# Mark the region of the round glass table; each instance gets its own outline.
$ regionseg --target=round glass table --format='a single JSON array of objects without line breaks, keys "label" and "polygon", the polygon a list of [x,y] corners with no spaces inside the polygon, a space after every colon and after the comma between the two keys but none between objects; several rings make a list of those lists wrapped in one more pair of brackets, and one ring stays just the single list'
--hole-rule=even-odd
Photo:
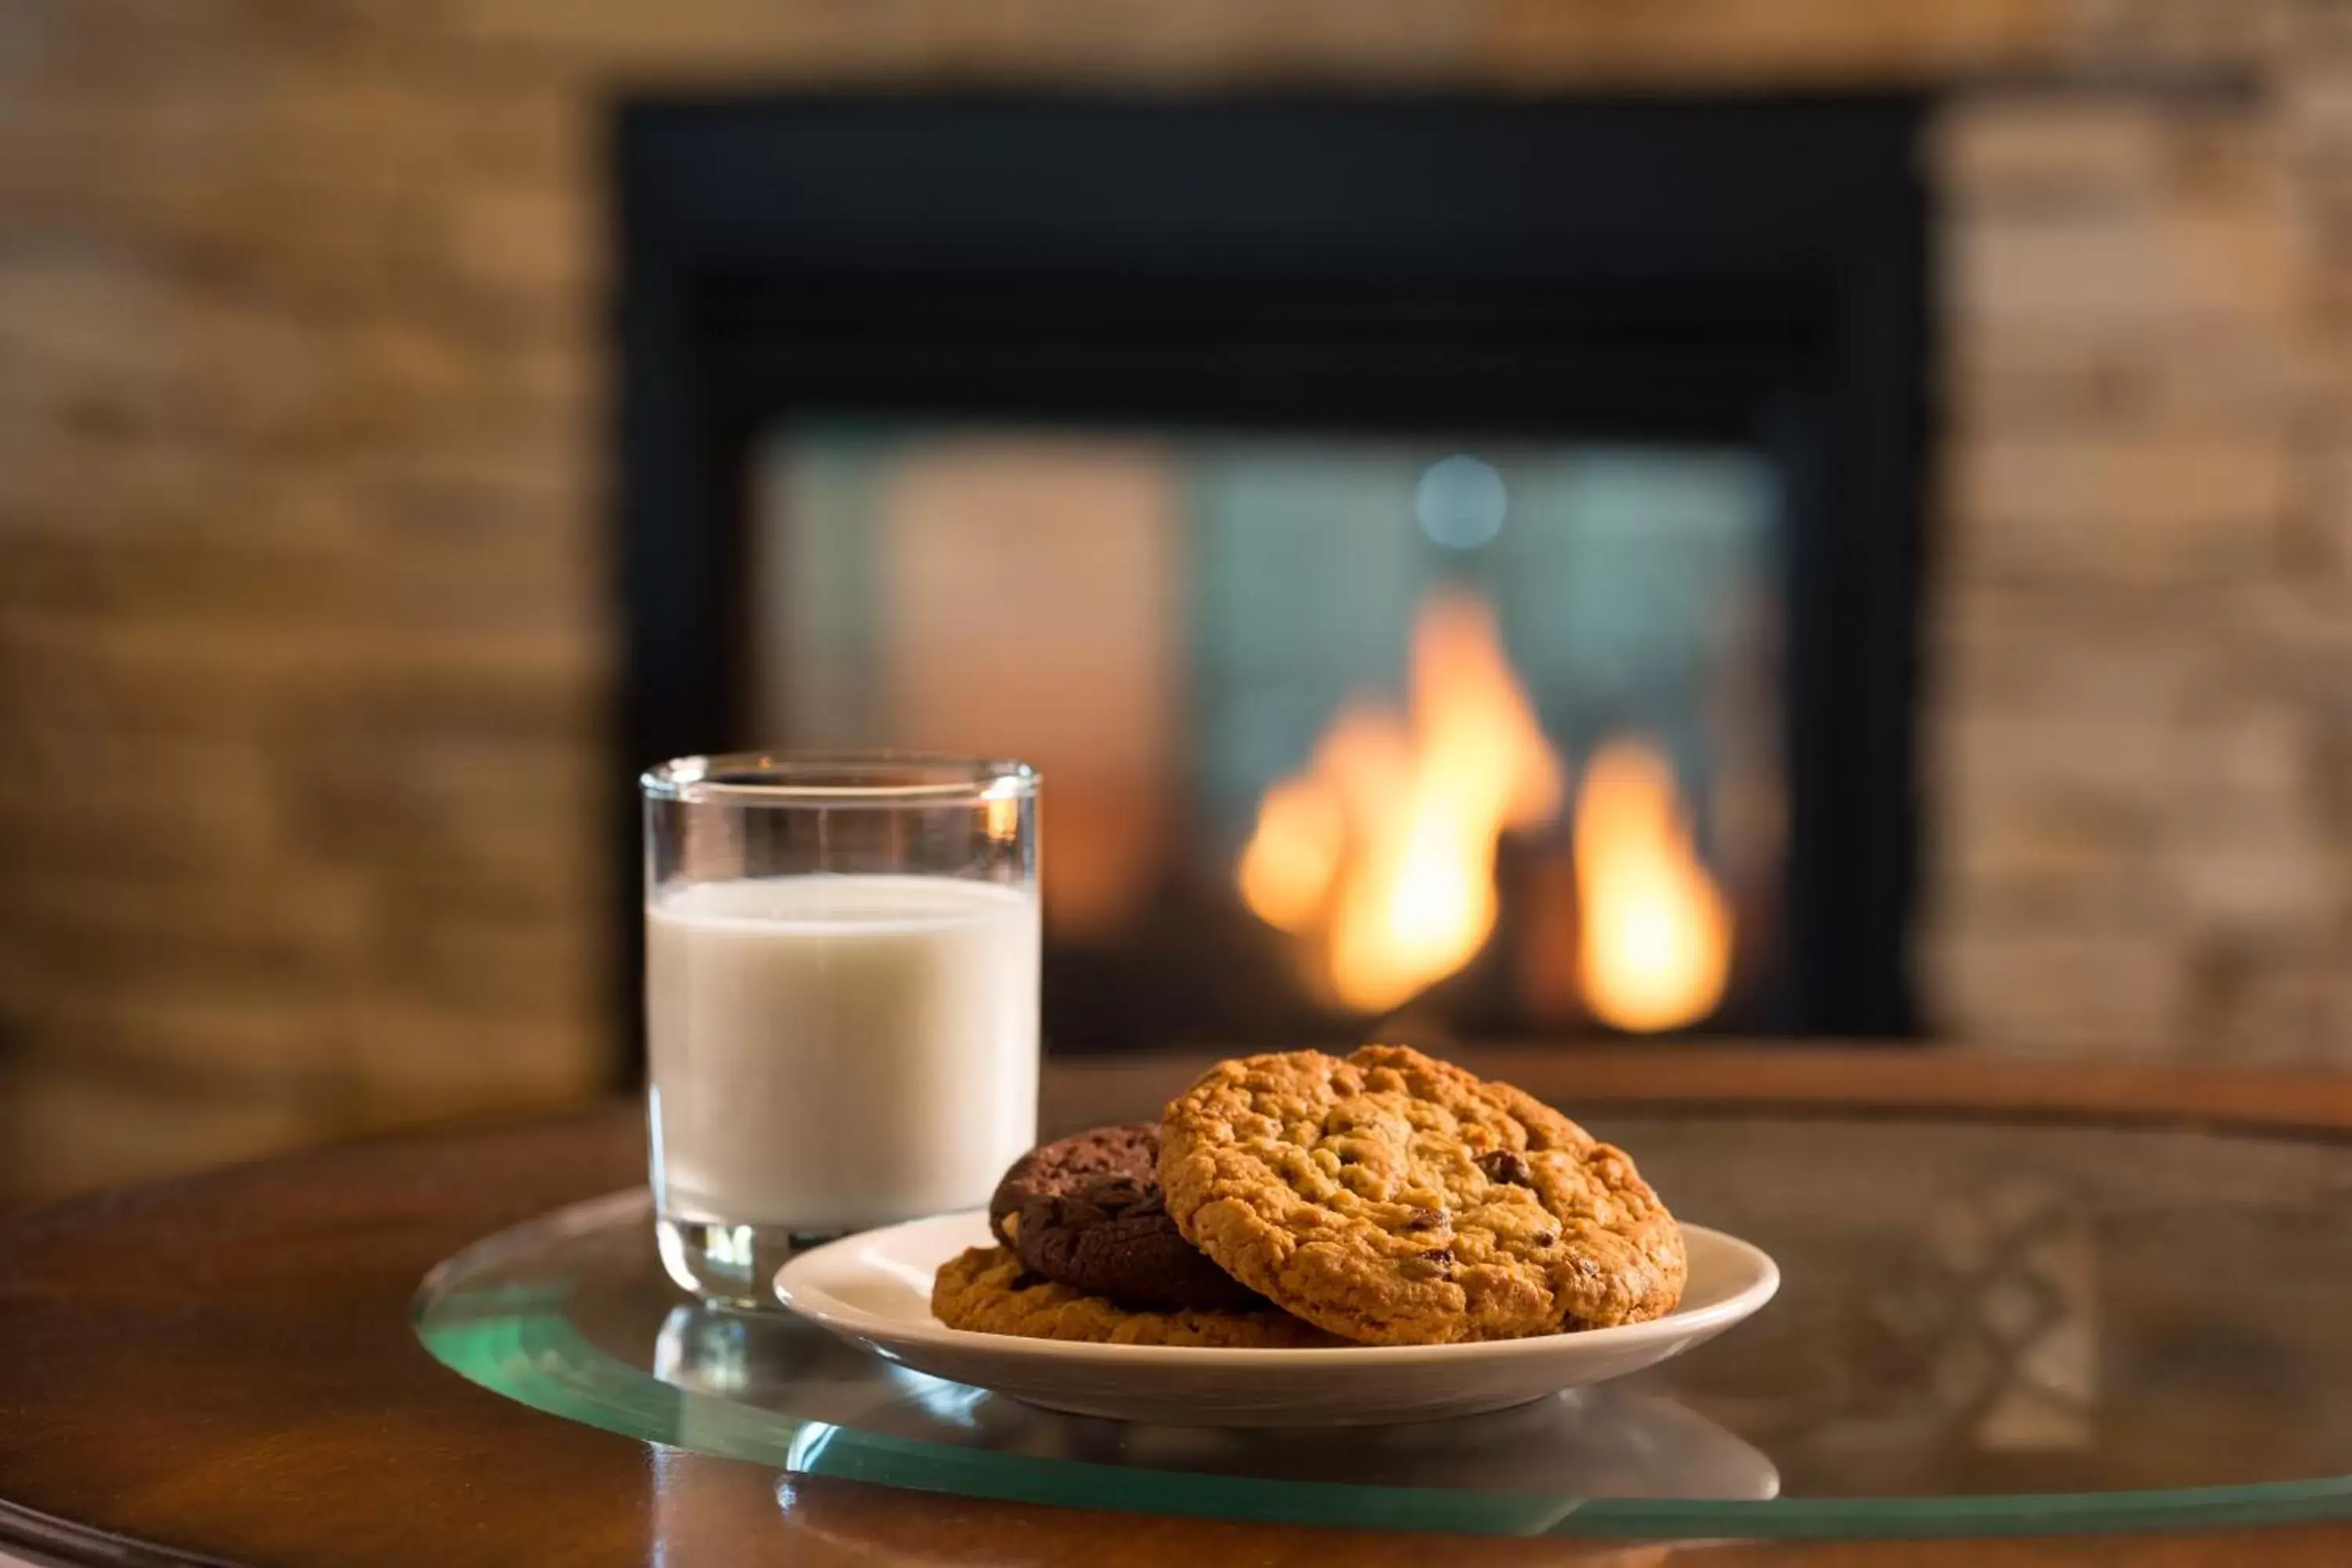
[{"label": "round glass table", "polygon": [[1689,1355],[1622,1381],[1468,1420],[1336,1432],[1155,1427],[1061,1415],[887,1364],[783,1314],[738,1315],[687,1303],[660,1274],[641,1192],[582,1202],[474,1243],[436,1268],[414,1301],[414,1331],[436,1358],[468,1379],[540,1411],[665,1446],[772,1467],[788,1504],[795,1478],[842,1478],[935,1494],[1241,1521],[1486,1534],[1755,1539],[2027,1534],[2352,1519],[2352,1141],[2323,1129],[2144,1125],[2038,1110],[1698,1107],[1591,1116],[1595,1130],[1628,1147],[1680,1215],[1756,1241],[1780,1262],[1784,1289],[1762,1315]]}]

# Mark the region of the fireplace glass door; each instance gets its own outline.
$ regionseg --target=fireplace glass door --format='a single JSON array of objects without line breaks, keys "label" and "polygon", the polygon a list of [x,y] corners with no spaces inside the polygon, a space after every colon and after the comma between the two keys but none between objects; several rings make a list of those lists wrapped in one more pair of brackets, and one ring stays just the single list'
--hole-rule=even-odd
[{"label": "fireplace glass door", "polygon": [[1775,964],[1784,856],[1781,484],[1765,454],[1739,447],[797,418],[758,444],[747,568],[750,732],[795,746],[879,746],[1022,756],[1043,768],[1048,1045],[1061,1050],[1345,1042],[1373,1029],[1425,1041],[1736,1028],[1753,1020]]}]

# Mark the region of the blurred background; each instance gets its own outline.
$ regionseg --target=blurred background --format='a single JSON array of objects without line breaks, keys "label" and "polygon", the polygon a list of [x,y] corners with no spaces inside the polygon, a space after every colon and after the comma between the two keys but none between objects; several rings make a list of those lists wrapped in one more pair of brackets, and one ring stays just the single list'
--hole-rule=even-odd
[{"label": "blurred background", "polygon": [[664,754],[746,745],[898,745],[1024,754],[1045,768],[1048,1043],[1065,1053],[1408,1036],[1650,1049],[1694,1034],[1971,1040],[2048,1054],[2352,1065],[2352,12],[2321,0],[1356,0],[1352,3],[733,0],[9,0],[0,25],[0,1202],[21,1201],[407,1122],[577,1100],[633,1080],[634,771]]}]

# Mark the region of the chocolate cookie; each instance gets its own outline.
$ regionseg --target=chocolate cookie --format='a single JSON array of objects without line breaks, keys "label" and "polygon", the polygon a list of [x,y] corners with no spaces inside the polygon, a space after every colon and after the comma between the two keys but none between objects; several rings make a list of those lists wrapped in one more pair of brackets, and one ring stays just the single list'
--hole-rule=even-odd
[{"label": "chocolate cookie", "polygon": [[1625,1154],[1526,1094],[1401,1047],[1368,1046],[1343,1061],[1312,1050],[1221,1063],[1166,1110],[1160,1172],[1169,1210],[1184,1235],[1221,1267],[1286,1310],[1354,1342],[1395,1344],[1499,1339],[1643,1321],[1673,1310],[1687,1274],[1681,1230]]},{"label": "chocolate cookie", "polygon": [[1003,1247],[970,1248],[938,1269],[931,1301],[932,1311],[947,1327],[971,1331],[1087,1342],[1248,1348],[1291,1348],[1330,1343],[1329,1338],[1305,1322],[1270,1308],[1247,1312],[1202,1310],[1158,1311],[1129,1309],[1030,1275],[1013,1253]]},{"label": "chocolate cookie", "polygon": [[1064,1196],[1101,1177],[1122,1177],[1142,1184],[1155,1184],[1160,1129],[1152,1122],[1099,1128],[1034,1149],[1013,1163],[1002,1180],[989,1205],[990,1226],[1001,1243],[1015,1245],[1019,1213],[1032,1198]]},{"label": "chocolate cookie", "polygon": [[1160,1309],[1266,1310],[1265,1300],[1217,1268],[1184,1237],[1167,1211],[1157,1181],[1100,1175],[1065,1194],[1032,1196],[1018,1212],[1016,1251],[1027,1268],[1045,1279],[1129,1306]]}]

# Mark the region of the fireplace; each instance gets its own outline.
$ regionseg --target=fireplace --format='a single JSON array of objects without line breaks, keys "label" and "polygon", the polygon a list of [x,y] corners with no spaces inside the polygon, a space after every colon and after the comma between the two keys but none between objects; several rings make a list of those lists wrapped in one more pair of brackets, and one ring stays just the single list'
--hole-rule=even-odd
[{"label": "fireplace", "polygon": [[636,104],[619,121],[626,763],[740,745],[906,747],[1023,753],[1045,770],[1046,1037],[1056,1051],[1343,1041],[1373,1027],[1437,1039],[1712,1032],[1901,1035],[1911,1024],[1904,964],[1912,876],[1911,740],[1927,370],[1925,196],[1914,168],[1919,105],[1895,98],[1550,102],[854,99]]}]

